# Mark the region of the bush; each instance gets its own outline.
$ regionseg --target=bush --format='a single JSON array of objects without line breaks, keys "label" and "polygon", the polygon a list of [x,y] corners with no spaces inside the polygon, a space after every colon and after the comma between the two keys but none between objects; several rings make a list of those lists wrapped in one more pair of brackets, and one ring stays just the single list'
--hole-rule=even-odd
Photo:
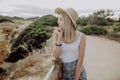
[{"label": "bush", "polygon": [[120,42],[120,32],[112,32],[106,35],[106,37],[110,39],[115,40]]},{"label": "bush", "polygon": [[95,16],[89,16],[88,19],[88,24],[93,25],[104,26],[108,25],[108,22],[106,21],[107,20],[101,17]]},{"label": "bush", "polygon": [[19,60],[20,59],[22,59],[28,55],[28,53],[32,51],[32,49],[36,49],[39,48],[39,49],[43,47],[43,45],[42,45],[46,40],[50,38],[51,34],[50,31],[51,33],[51,29],[49,28],[48,30],[48,26],[43,25],[41,21],[40,23],[41,19],[40,21],[41,18],[40,18],[34,22],[24,30],[23,30],[13,44],[11,48],[11,52],[7,59],[4,61],[9,62],[15,62]]},{"label": "bush", "polygon": [[0,23],[5,22],[9,22],[13,23],[15,22],[9,19],[3,18],[1,18],[0,21]]},{"label": "bush", "polygon": [[24,45],[19,45],[18,47],[13,50],[12,51],[8,58],[5,59],[6,62],[15,62],[19,60],[20,59],[22,59],[28,55],[27,53],[27,49],[28,47],[26,43],[22,44]]},{"label": "bush", "polygon": [[116,32],[120,32],[120,25],[113,25],[113,31]]},{"label": "bush", "polygon": [[41,24],[47,26],[57,26],[57,18],[54,16],[50,15],[47,15],[43,16],[41,18],[37,19],[37,22],[36,20],[34,24],[38,24],[37,25]]},{"label": "bush", "polygon": [[85,17],[79,17],[76,23],[78,24],[76,25],[80,25],[85,26],[88,24],[88,19]]},{"label": "bush", "polygon": [[90,25],[86,26],[79,30],[82,32],[88,35],[106,35],[108,33],[107,30],[102,27],[93,25]]}]

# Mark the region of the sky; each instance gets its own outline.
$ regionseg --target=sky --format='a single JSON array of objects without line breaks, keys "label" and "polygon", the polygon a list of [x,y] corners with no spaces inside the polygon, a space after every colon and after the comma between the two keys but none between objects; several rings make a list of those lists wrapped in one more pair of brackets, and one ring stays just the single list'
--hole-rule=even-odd
[{"label": "sky", "polygon": [[104,9],[110,9],[114,11],[116,11],[116,15],[119,15],[120,13],[120,4],[119,6],[120,0],[0,0],[0,15],[16,16],[28,17],[39,16],[49,14],[54,14],[54,12],[55,8],[59,7],[65,9],[71,7],[75,9],[78,13],[78,14],[82,16],[83,15],[87,15],[97,10]]}]

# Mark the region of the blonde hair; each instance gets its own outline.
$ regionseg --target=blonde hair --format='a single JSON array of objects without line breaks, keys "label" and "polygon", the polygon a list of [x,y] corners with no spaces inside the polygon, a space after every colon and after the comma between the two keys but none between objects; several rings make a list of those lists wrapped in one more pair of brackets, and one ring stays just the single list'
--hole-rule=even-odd
[{"label": "blonde hair", "polygon": [[72,22],[69,16],[64,13],[62,13],[62,14],[64,21],[63,32],[63,36],[65,40],[65,41],[70,42],[74,41],[75,37],[76,37],[76,33],[74,32],[78,29],[76,28],[75,27]]}]

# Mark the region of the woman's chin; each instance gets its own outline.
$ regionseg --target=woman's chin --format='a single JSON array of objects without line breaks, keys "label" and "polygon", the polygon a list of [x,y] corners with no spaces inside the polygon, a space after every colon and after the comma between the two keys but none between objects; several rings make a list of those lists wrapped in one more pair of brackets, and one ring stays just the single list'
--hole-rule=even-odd
[{"label": "woman's chin", "polygon": [[57,27],[62,28],[62,26],[60,25]]},{"label": "woman's chin", "polygon": [[61,28],[61,26],[57,26],[60,28]]}]

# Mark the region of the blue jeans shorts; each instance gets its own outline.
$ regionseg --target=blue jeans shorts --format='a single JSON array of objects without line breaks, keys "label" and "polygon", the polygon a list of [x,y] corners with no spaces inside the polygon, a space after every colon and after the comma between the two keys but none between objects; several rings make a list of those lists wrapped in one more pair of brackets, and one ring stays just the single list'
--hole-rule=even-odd
[{"label": "blue jeans shorts", "polygon": [[[76,68],[77,60],[75,60],[75,61],[67,63],[62,63],[62,80],[74,80],[75,68]],[[84,66],[82,64],[82,70],[81,71],[79,80],[87,80],[87,76],[86,71]]]}]

